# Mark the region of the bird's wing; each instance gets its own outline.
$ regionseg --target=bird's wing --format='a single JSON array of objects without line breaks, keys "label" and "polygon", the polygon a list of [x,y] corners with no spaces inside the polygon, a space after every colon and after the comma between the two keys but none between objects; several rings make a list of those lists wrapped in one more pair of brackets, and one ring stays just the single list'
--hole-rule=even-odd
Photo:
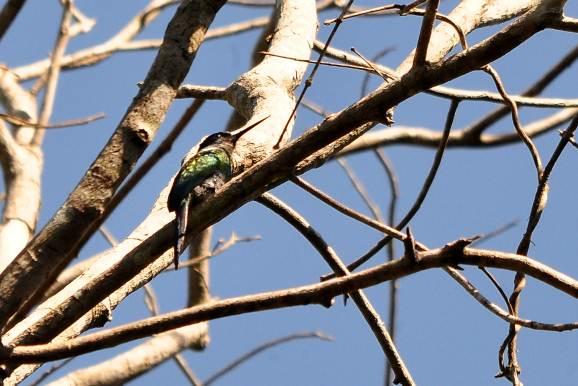
[{"label": "bird's wing", "polygon": [[215,153],[204,154],[201,156],[195,156],[187,160],[175,178],[169,195],[167,204],[169,211],[176,211],[182,202],[193,190],[197,186],[212,175],[220,171],[224,167],[223,156],[219,151]]}]

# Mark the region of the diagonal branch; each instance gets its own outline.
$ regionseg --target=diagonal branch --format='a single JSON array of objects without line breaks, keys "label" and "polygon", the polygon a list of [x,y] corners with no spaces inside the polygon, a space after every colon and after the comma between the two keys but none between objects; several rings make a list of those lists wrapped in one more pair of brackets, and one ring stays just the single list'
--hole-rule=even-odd
[{"label": "diagonal branch", "polygon": [[[304,236],[312,245],[334,271],[339,276],[349,276],[350,272],[336,253],[304,218],[281,201],[269,193],[266,193],[259,197],[256,201],[270,209],[283,218]],[[358,290],[349,293],[373,332],[381,346],[396,375],[396,379],[395,383],[400,383],[403,385],[416,385],[412,377],[398,352],[392,339],[379,315],[363,292],[364,291]]]},{"label": "diagonal branch", "polygon": [[433,27],[435,22],[437,11],[439,4],[439,0],[429,0],[427,6],[425,14],[423,18],[419,36],[417,46],[415,52],[413,65],[417,67],[424,66],[426,62],[428,48],[432,33]]},{"label": "diagonal branch", "polygon": [[26,0],[7,0],[5,4],[0,13],[0,41],[4,35],[18,15]]}]

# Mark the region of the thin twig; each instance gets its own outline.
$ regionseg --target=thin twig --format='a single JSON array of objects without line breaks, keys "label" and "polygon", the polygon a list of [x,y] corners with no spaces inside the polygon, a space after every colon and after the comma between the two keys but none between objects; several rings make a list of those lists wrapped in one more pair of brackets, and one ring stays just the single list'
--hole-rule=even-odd
[{"label": "thin twig", "polygon": [[301,103],[304,107],[313,112],[324,117],[328,116],[329,114],[324,108],[312,101],[306,98],[304,98]]},{"label": "thin twig", "polygon": [[266,342],[243,354],[206,379],[203,384],[206,386],[210,385],[239,366],[261,353],[276,346],[292,341],[300,339],[316,338],[325,341],[333,341],[333,338],[321,332],[307,332],[305,333],[296,333],[269,341]]},{"label": "thin twig", "polygon": [[381,211],[379,207],[370,196],[365,187],[345,158],[341,157],[337,159],[338,163],[344,171],[351,183],[355,190],[359,195],[362,199],[365,204],[371,212],[374,219],[378,221],[383,223],[384,221]]},{"label": "thin twig", "polygon": [[352,69],[361,70],[370,73],[374,72],[370,67],[358,65],[330,62],[314,60],[309,59],[299,58],[292,56],[279,54],[266,51],[261,51],[258,53],[265,55],[270,56],[287,59],[299,62],[304,62],[304,63],[324,65],[324,66],[341,68],[348,69]]},{"label": "thin twig", "polygon": [[98,229],[101,234],[109,244],[114,248],[117,244],[118,246],[118,241],[116,238],[108,228],[103,224]]},{"label": "thin twig", "polygon": [[501,226],[496,229],[484,234],[480,234],[478,238],[474,241],[472,242],[470,246],[474,246],[487,241],[497,236],[502,234],[516,226],[519,222],[520,221],[516,219],[516,220],[511,221]]},{"label": "thin twig", "polygon": [[[398,179],[392,162],[381,148],[376,148],[374,152],[383,168],[385,170],[390,189],[391,194],[388,212],[388,224],[394,224],[396,220],[396,213],[397,201],[400,194]],[[388,329],[394,342],[396,341],[397,323],[397,307],[398,299],[397,295],[398,281],[394,279],[389,282],[389,298],[388,321]],[[385,368],[385,386],[392,385],[392,372],[391,367],[387,364]],[[395,243],[390,242],[387,247],[387,255],[388,261],[392,261],[395,256]]]},{"label": "thin twig", "polygon": [[578,149],[578,143],[577,143],[575,138],[573,137],[569,139],[570,144],[573,146]]},{"label": "thin twig", "polygon": [[188,364],[185,358],[181,353],[176,353],[173,358],[191,385],[196,386],[204,386],[203,382],[197,377]]},{"label": "thin twig", "polygon": [[326,49],[330,44],[340,25],[342,21],[343,16],[347,13],[352,4],[354,0],[349,0],[347,4],[343,8],[341,13],[332,30],[329,35],[324,48],[319,55],[318,59],[311,72],[309,76],[306,80],[303,88],[296,102],[295,106],[293,110],[290,114],[281,133],[277,142],[273,148],[275,149],[279,148],[287,129],[308,89],[311,87],[315,75],[325,54]]},{"label": "thin twig", "polygon": [[76,357],[70,357],[52,366],[47,370],[37,379],[29,384],[29,386],[39,386],[44,381],[51,375],[55,372],[59,370],[72,361]]},{"label": "thin twig", "polygon": [[520,121],[519,114],[516,102],[509,96],[496,70],[488,64],[481,69],[491,76],[499,92],[506,103],[511,108],[512,120],[515,128],[522,141],[530,151],[537,173],[538,180],[541,178],[542,170],[542,162],[538,150],[531,139],[524,130]]},{"label": "thin twig", "polygon": [[[371,72],[366,72],[363,79],[361,89],[361,97],[364,97],[368,92],[369,83]],[[376,62],[383,57],[392,51],[393,51],[393,47],[386,47],[380,51],[372,57],[371,62]],[[378,74],[380,73],[376,71],[377,75]]]},{"label": "thin twig", "polygon": [[151,284],[147,282],[143,287],[145,295],[144,301],[147,308],[149,312],[152,316],[156,316],[160,314],[160,306],[158,302],[156,294]]},{"label": "thin twig", "polygon": [[63,121],[58,123],[42,125],[41,123],[37,123],[28,121],[17,116],[6,114],[0,113],[0,118],[14,125],[46,129],[65,128],[74,126],[85,125],[94,121],[101,119],[105,117],[105,113],[99,113],[82,118]]},{"label": "thin twig", "polygon": [[[424,92],[432,95],[448,99],[474,100],[505,104],[503,97],[498,93],[484,91],[459,89],[442,86],[436,86],[424,91]],[[547,108],[565,108],[578,106],[578,99],[548,98],[525,97],[518,95],[510,95],[510,98],[519,105]],[[326,56],[336,59],[349,64],[351,69],[373,72],[362,60],[357,58],[342,50],[337,49],[333,47],[327,47]],[[392,69],[376,63],[371,63],[383,74],[392,79],[399,79],[399,75]],[[321,51],[323,43],[316,41],[314,46],[314,50]],[[286,57],[295,60],[306,60],[290,57]]]},{"label": "thin twig", "polygon": [[[393,4],[372,8],[362,10],[345,15],[344,20],[359,16],[372,15],[378,14],[382,15],[389,14],[397,14],[392,11],[397,10],[398,15],[403,16],[407,15],[424,16],[426,15],[427,11],[416,7],[425,1],[418,0],[408,5]],[[459,25],[446,15],[437,12],[432,13],[434,18],[449,24],[457,31],[463,49],[467,49],[467,44],[465,40],[465,35]],[[323,22],[327,25],[334,23],[337,19],[329,19]]]},{"label": "thin twig", "polygon": [[489,271],[489,270],[482,266],[478,267],[488,278],[497,290],[504,301],[508,309],[510,314],[513,314],[514,311],[512,306],[508,298],[508,297],[502,287],[497,280]]},{"label": "thin twig", "polygon": [[[62,61],[63,56],[70,39],[69,29],[71,25],[73,5],[73,0],[62,0],[62,15],[58,34],[54,48],[52,52],[50,66],[48,70],[46,85],[46,89],[40,111],[38,122],[41,127],[46,127],[52,115]],[[41,144],[45,133],[44,129],[38,127],[33,139],[33,143],[37,146]]]},{"label": "thin twig", "polygon": [[[342,17],[342,21],[355,17],[365,15],[377,13],[385,11],[394,10],[400,10],[402,6],[395,4],[386,5],[374,8],[366,9],[356,12],[348,13]],[[323,25],[328,25],[339,22],[337,17],[332,19],[328,19],[324,21]]]},{"label": "thin twig", "polygon": [[[239,237],[234,233],[232,233],[229,239],[225,242],[219,244],[217,248],[216,246],[210,254],[195,257],[185,261],[179,264],[179,268],[193,266],[203,261],[221,254],[236,244],[240,242],[249,242],[261,240],[261,236],[257,235],[255,236]],[[174,270],[174,266],[169,266],[162,272],[169,272]]]},{"label": "thin twig", "polygon": [[401,241],[405,240],[406,235],[392,227],[374,220],[371,218],[344,205],[305,180],[299,177],[293,177],[291,181],[323,202],[347,216],[356,220],[396,239]]}]

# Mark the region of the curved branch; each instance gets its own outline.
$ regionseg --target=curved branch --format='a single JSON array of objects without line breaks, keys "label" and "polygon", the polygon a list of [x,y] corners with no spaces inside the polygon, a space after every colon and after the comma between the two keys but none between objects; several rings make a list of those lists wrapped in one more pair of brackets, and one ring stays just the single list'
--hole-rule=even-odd
[{"label": "curved branch", "polygon": [[244,354],[240,357],[227,365],[225,367],[218,371],[203,382],[203,386],[209,386],[220,378],[233,370],[245,362],[264,351],[274,347],[294,340],[314,338],[325,341],[332,341],[332,338],[320,332],[311,332],[309,333],[297,333],[272,340],[264,343]]},{"label": "curved branch", "polygon": [[[423,128],[418,128],[398,126],[393,128],[376,131],[368,133],[343,149],[340,155],[345,155],[352,153],[363,151],[381,146],[385,146],[397,144],[403,144],[430,147],[437,147],[442,137],[441,132]],[[495,134],[483,134],[479,137],[474,138],[467,133],[466,129],[453,131],[450,135],[448,142],[448,148],[455,147],[488,147],[501,146],[517,143],[521,140],[517,133]],[[525,126],[526,133],[532,138],[546,133],[571,120],[578,110],[576,107],[569,109],[565,109],[557,113],[531,123]]]}]

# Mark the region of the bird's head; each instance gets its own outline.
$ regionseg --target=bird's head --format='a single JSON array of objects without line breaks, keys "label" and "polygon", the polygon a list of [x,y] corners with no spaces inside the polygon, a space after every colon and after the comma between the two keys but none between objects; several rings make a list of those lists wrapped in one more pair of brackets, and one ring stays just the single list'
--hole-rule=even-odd
[{"label": "bird's head", "polygon": [[208,136],[200,143],[199,148],[200,149],[206,148],[212,146],[227,145],[231,145],[234,147],[237,141],[247,132],[261,123],[269,117],[268,116],[244,128],[238,130],[234,132],[219,132],[212,134]]},{"label": "bird's head", "polygon": [[202,149],[213,146],[218,146],[224,144],[233,144],[232,134],[227,132],[217,132],[206,137],[199,145],[199,149]]}]

